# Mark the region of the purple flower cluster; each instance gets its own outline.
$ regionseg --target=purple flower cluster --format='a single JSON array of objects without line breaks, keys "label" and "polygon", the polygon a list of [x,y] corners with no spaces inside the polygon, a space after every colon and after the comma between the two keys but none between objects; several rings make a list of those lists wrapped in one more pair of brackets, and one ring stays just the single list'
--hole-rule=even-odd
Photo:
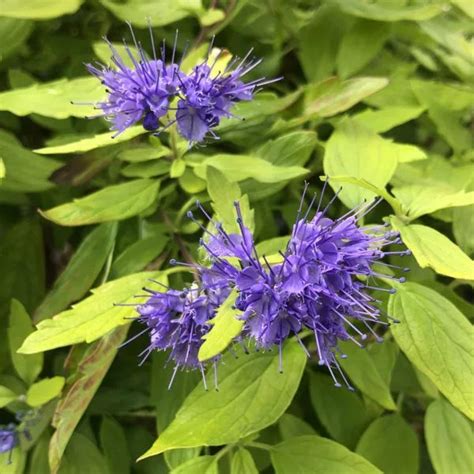
[{"label": "purple flower cluster", "polygon": [[[234,287],[238,294],[235,305],[245,323],[239,341],[248,338],[259,349],[267,350],[277,346],[280,356],[280,370],[282,345],[288,337],[295,337],[309,357],[310,353],[301,338],[312,335],[319,364],[327,367],[336,385],[340,386],[338,376],[352,389],[338,363],[338,357],[346,358],[337,345],[339,341],[351,340],[359,346],[370,336],[380,343],[383,339],[373,330],[373,324],[389,325],[376,305],[380,302],[371,295],[372,290],[395,292],[394,288],[379,286],[374,281],[381,279],[406,280],[376,271],[374,265],[399,268],[382,261],[386,255],[409,255],[409,250],[387,251],[386,246],[401,244],[399,233],[388,230],[386,225],[358,227],[358,221],[378,204],[379,200],[357,208],[336,219],[328,218],[327,212],[336,195],[323,210],[320,201],[312,217],[313,199],[303,216],[303,206],[307,184],[286,249],[270,259],[257,253],[252,233],[244,224],[239,205],[235,203],[240,234],[230,234],[218,223],[214,222],[199,204],[204,214],[215,226],[214,232],[204,228],[205,236],[201,244],[210,261],[210,266],[195,265],[194,269],[199,275],[200,283],[183,292],[167,289],[164,293],[154,292],[146,303],[138,306],[139,320],[146,325],[151,335],[151,343],[147,351],[171,349],[170,358],[174,360],[176,367],[199,367],[203,373],[203,363],[196,358],[204,336],[210,329],[209,321]],[[188,217],[198,222],[190,212]]]},{"label": "purple flower cluster", "polygon": [[17,428],[15,424],[10,424],[7,426],[0,427],[0,453],[9,453],[8,461],[6,462],[11,463],[11,458],[13,450],[19,443]]},{"label": "purple flower cluster", "polygon": [[[165,43],[161,48],[161,58],[158,59],[151,27],[150,31],[153,59],[148,59],[140,43],[136,39],[133,31],[130,25],[131,33],[138,57],[136,57],[125,42],[125,49],[133,67],[128,67],[112,43],[105,39],[112,52],[113,67],[88,64],[87,69],[94,75],[99,78],[106,88],[108,95],[106,100],[95,105],[103,112],[98,116],[104,117],[112,123],[111,129],[117,132],[115,136],[121,133],[134,124],[141,123],[146,130],[153,131],[160,129],[160,119],[165,122],[164,129],[175,123],[180,134],[192,144],[203,141],[208,133],[215,138],[218,137],[212,129],[217,126],[223,117],[234,117],[230,110],[236,102],[251,100],[257,87],[270,83],[263,78],[247,83],[242,82],[242,78],[259,64],[260,60],[249,60],[250,52],[241,60],[236,58],[227,65],[224,71],[213,71],[219,56],[209,65],[209,54],[212,48],[212,43],[206,61],[194,67],[189,75],[180,70],[180,63],[175,62],[176,50],[176,38],[172,52],[170,64],[166,64]],[[175,112],[175,117],[171,118],[169,112]]]}]

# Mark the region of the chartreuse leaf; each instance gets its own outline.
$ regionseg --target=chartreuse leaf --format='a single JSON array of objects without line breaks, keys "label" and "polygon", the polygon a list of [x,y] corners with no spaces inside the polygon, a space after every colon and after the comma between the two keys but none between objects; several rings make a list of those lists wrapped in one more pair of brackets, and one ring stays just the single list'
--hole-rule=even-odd
[{"label": "chartreuse leaf", "polygon": [[351,449],[355,447],[359,437],[372,420],[371,416],[360,397],[355,393],[344,389],[336,388],[333,381],[329,376],[318,373],[313,373],[310,379],[310,391],[311,401],[315,411],[322,424],[333,438],[345,445]]},{"label": "chartreuse leaf", "polygon": [[53,172],[61,166],[61,163],[45,157],[38,156],[15,142],[8,139],[7,135],[0,133],[0,157],[2,158],[5,170],[5,174],[1,184],[3,190],[19,192],[38,192],[47,190],[55,186],[49,179]]},{"label": "chartreuse leaf", "polygon": [[160,184],[159,180],[139,179],[120,184],[109,186],[87,196],[45,211],[41,211],[42,216],[62,226],[77,226],[117,220],[123,220],[138,214],[153,204],[156,198]]},{"label": "chartreuse leaf", "polygon": [[474,251],[474,232],[470,231],[474,228],[474,206],[468,206],[466,207],[457,208],[453,210],[453,233],[456,241],[466,254],[472,254]]},{"label": "chartreuse leaf", "polygon": [[376,56],[390,35],[390,29],[386,24],[379,22],[364,19],[360,19],[355,21],[347,33],[343,36],[337,57],[337,68],[339,75],[343,78],[349,77],[360,70]]},{"label": "chartreuse leaf", "polygon": [[[341,360],[341,366],[347,373],[355,385],[366,395],[388,410],[395,410],[396,406],[390,392],[390,379],[383,376],[375,362],[374,363],[375,356],[367,350],[363,350],[351,342],[341,343],[341,349],[348,357],[345,359]],[[387,368],[389,370],[393,369],[393,365]]]},{"label": "chartreuse leaf", "polygon": [[361,77],[342,81],[337,78],[330,78],[319,83],[310,85],[307,89],[305,115],[314,115],[322,117],[330,117],[347,110],[367,97],[379,91],[388,85],[388,79],[380,77]]},{"label": "chartreuse leaf", "polygon": [[53,287],[41,304],[35,312],[35,320],[38,321],[56,314],[66,308],[71,302],[78,301],[89,289],[97,277],[112,249],[114,245],[117,228],[117,223],[104,223],[91,231],[81,243],[64,270],[55,282]]},{"label": "chartreuse leaf", "polygon": [[365,459],[357,454],[353,453],[343,446],[331,440],[317,436],[311,435],[306,435],[293,438],[285,441],[275,446],[271,451],[271,457],[273,466],[277,474],[286,474],[290,473],[299,474],[318,474],[322,473],[329,474],[381,474],[381,471]]},{"label": "chartreuse leaf", "polygon": [[171,3],[167,0],[131,0],[125,3],[120,3],[110,0],[100,0],[101,3],[119,18],[125,21],[129,21],[139,27],[148,27],[147,17],[153,26],[160,26],[175,22],[189,16],[194,15],[205,14],[201,0],[176,0]]},{"label": "chartreuse leaf", "polygon": [[219,368],[219,391],[204,391],[201,386],[196,387],[187,398],[171,423],[161,434],[155,443],[140,459],[159,454],[170,449],[185,447],[222,445],[235,442],[272,424],[279,418],[289,405],[298,387],[306,361],[306,356],[297,342],[291,340],[284,347],[282,365],[284,373],[279,374],[279,356],[271,353],[254,353],[247,356],[243,354],[237,359],[232,356],[224,356],[225,362]]},{"label": "chartreuse leaf", "polygon": [[[128,326],[122,326],[87,348],[82,358],[78,361],[74,383],[68,385],[56,408],[54,416],[54,425],[56,430],[51,439],[49,447],[49,462],[52,472],[56,472],[63,456],[66,447],[79,421],[87,408],[115,357],[119,347],[127,336]],[[74,437],[71,442],[62,465],[68,463],[70,451],[75,448]],[[79,465],[85,469],[87,465],[76,461],[71,465],[75,466]],[[107,472],[106,467],[96,472]],[[85,472],[95,472],[93,469]]]},{"label": "chartreuse leaf", "polygon": [[241,332],[244,324],[243,320],[238,319],[240,312],[234,306],[238,293],[235,287],[227,298],[218,309],[215,316],[207,323],[212,325],[211,330],[202,337],[204,341],[198,352],[198,357],[200,361],[211,359],[224,351],[230,344]]},{"label": "chartreuse leaf", "polygon": [[356,452],[376,466],[385,474],[417,474],[419,465],[419,443],[416,434],[413,430],[401,416],[397,414],[391,414],[377,419],[369,426],[362,436],[357,446]]},{"label": "chartreuse leaf", "polygon": [[237,216],[234,202],[238,200],[241,209],[244,225],[253,231],[254,227],[254,212],[249,208],[248,196],[243,196],[237,183],[229,181],[223,173],[216,168],[208,165],[206,173],[207,189],[212,201],[213,208],[217,215],[217,219],[222,223],[227,232],[232,233],[240,233],[239,227],[236,221]]},{"label": "chartreuse leaf", "polygon": [[384,2],[370,3],[363,0],[330,0],[336,4],[346,13],[359,17],[388,22],[404,20],[420,21],[427,20],[441,13],[443,10],[445,3],[441,1],[435,1],[429,4],[410,5],[410,6],[405,5],[405,2]]},{"label": "chartreuse leaf", "polygon": [[472,327],[462,313],[448,300],[433,290],[415,283],[408,283],[399,286],[397,293],[390,296],[389,305],[389,313],[394,317],[400,320],[400,324],[392,325],[392,333],[398,345],[412,363],[433,382],[440,391],[449,399],[452,404],[472,419],[474,415],[474,404],[472,386],[472,372],[474,351],[472,343]]},{"label": "chartreuse leaf", "polygon": [[27,455],[26,451],[22,450],[19,445],[13,449],[11,453],[7,451],[0,454],[0,465],[2,468],[2,474],[23,474],[26,462]]},{"label": "chartreuse leaf", "polygon": [[429,227],[421,225],[415,224],[406,225],[398,218],[392,216],[391,221],[393,228],[399,231],[402,239],[406,246],[411,250],[421,268],[430,267],[438,273],[444,275],[454,278],[474,280],[474,261],[467,256],[463,251],[445,236],[439,232]]},{"label": "chartreuse leaf", "polygon": [[13,391],[8,388],[9,387],[0,386],[0,408],[2,408],[18,398],[18,395]]},{"label": "chartreuse leaf", "polygon": [[81,77],[69,80],[63,79],[49,83],[37,84],[0,93],[0,110],[7,111],[19,116],[29,115],[35,113],[44,116],[59,119],[64,119],[70,117],[83,117],[89,115],[93,115],[98,112],[91,106],[78,105],[70,102],[96,102],[103,98],[105,93],[102,84],[94,77]]},{"label": "chartreuse leaf", "polygon": [[68,310],[62,312],[52,318],[39,322],[37,331],[31,334],[24,342],[19,351],[20,353],[27,354],[35,353],[84,342],[92,342],[116,327],[130,323],[126,318],[134,311],[129,307],[113,306],[120,303],[133,302],[133,296],[139,293],[142,287],[147,284],[150,278],[155,279],[160,277],[160,272],[143,272],[130,275],[107,283],[93,290],[90,296]]},{"label": "chartreuse leaf", "polygon": [[241,447],[233,454],[232,458],[231,469],[230,474],[258,474],[258,470],[252,457],[251,453],[246,449]]},{"label": "chartreuse leaf", "polygon": [[218,474],[218,459],[214,456],[206,455],[197,457],[196,457],[185,462],[174,469],[170,470],[170,474]]},{"label": "chartreuse leaf", "polygon": [[383,133],[397,126],[419,117],[425,108],[421,106],[395,106],[386,106],[379,110],[367,109],[355,115],[351,116],[351,120],[355,121],[377,133]]},{"label": "chartreuse leaf", "polygon": [[430,404],[427,410],[425,420],[425,436],[431,461],[437,474],[443,474],[466,473],[471,472],[474,465],[474,453],[472,449],[474,438],[470,422],[444,399],[438,399]]},{"label": "chartreuse leaf", "polygon": [[208,158],[201,164],[194,168],[196,175],[202,179],[206,179],[207,167],[211,166],[221,171],[230,182],[238,182],[248,178],[252,178],[261,183],[276,183],[292,179],[303,176],[309,172],[306,169],[299,166],[276,166],[267,161],[251,155],[237,155],[217,154]]},{"label": "chartreuse leaf", "polygon": [[[374,132],[351,120],[345,120],[338,127],[327,142],[324,158],[324,170],[327,177],[343,175],[362,179],[379,188],[384,188],[392,176],[400,158],[404,151],[399,149],[399,144],[395,144],[388,140],[383,138]],[[338,195],[347,207],[352,208],[358,205],[365,199],[370,199],[374,197],[374,193],[351,184],[346,184]],[[336,190],[340,188],[340,183],[334,183],[330,181],[330,185]],[[424,155],[420,149],[420,154]]]},{"label": "chartreuse leaf", "polygon": [[34,332],[34,328],[29,316],[23,306],[19,301],[12,299],[11,303],[8,333],[8,338],[11,358],[14,367],[19,376],[23,379],[26,384],[30,385],[34,382],[41,371],[43,366],[43,354],[25,355],[17,353],[18,350],[27,336]]},{"label": "chartreuse leaf", "polygon": [[33,384],[29,389],[26,395],[26,402],[33,407],[38,407],[59,396],[64,386],[65,382],[64,377],[56,376],[51,378],[47,378]]},{"label": "chartreuse leaf", "polygon": [[132,462],[126,439],[124,430],[120,424],[112,418],[107,417],[103,419],[100,429],[100,435],[101,445],[104,452],[109,469],[109,474],[129,474],[131,462]]},{"label": "chartreuse leaf", "polygon": [[441,209],[466,206],[474,204],[474,191],[469,192],[457,191],[448,186],[436,186],[418,185],[414,184],[395,188],[391,191],[401,203],[403,210],[410,219],[415,219],[423,215],[432,213]]},{"label": "chartreuse leaf", "polygon": [[92,137],[84,138],[59,145],[41,148],[34,150],[36,153],[49,155],[54,154],[64,154],[85,152],[99,148],[114,145],[118,143],[130,140],[146,132],[145,128],[139,126],[129,128],[114,138],[115,132],[109,132],[98,134]]},{"label": "chartreuse leaf", "polygon": [[27,0],[25,3],[18,0],[2,0],[1,11],[2,16],[17,18],[30,19],[38,20],[39,19],[48,19],[58,17],[67,14],[71,14],[78,10],[83,1],[84,0],[65,0],[58,2],[55,0]]}]

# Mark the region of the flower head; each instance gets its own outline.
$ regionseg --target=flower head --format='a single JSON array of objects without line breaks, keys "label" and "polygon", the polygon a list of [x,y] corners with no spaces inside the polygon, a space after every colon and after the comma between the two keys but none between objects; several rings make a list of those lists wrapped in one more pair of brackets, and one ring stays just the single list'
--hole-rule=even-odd
[{"label": "flower head", "polygon": [[[224,71],[214,71],[220,53],[216,55],[215,60],[209,65],[212,42],[206,60],[194,67],[189,75],[180,70],[180,63],[175,63],[177,36],[175,38],[170,64],[166,63],[165,44],[161,48],[161,54],[158,59],[151,27],[149,27],[153,56],[150,60],[146,55],[141,45],[136,39],[130,24],[130,29],[136,51],[135,55],[124,41],[125,49],[132,65],[128,66],[111,42],[105,39],[112,52],[112,66],[87,64],[88,71],[99,78],[106,88],[108,96],[105,100],[94,105],[103,112],[98,116],[104,117],[112,123],[111,129],[116,131],[116,136],[135,124],[141,123],[147,131],[163,130],[176,123],[178,132],[192,144],[203,141],[209,132],[214,138],[218,137],[212,129],[218,125],[223,117],[234,117],[230,110],[236,102],[251,100],[258,87],[274,82],[280,79],[266,80],[264,78],[245,83],[242,78],[259,64],[262,60],[249,60],[250,52],[241,60],[236,58],[228,64]],[[175,112],[175,119],[168,117],[168,112]],[[164,126],[160,126],[160,120],[164,121]]]},{"label": "flower head", "polygon": [[[338,387],[336,370],[351,389],[337,361],[337,354],[344,358],[338,346],[339,341],[350,340],[359,346],[370,334],[378,343],[383,341],[372,328],[373,324],[388,325],[381,318],[381,312],[377,307],[378,302],[370,293],[374,290],[394,292],[394,288],[388,289],[371,281],[381,278],[387,280],[395,278],[375,270],[374,264],[385,265],[381,259],[386,255],[385,246],[401,243],[398,233],[387,231],[386,226],[359,227],[357,221],[371,210],[378,202],[358,207],[337,219],[328,218],[327,212],[335,197],[325,209],[321,210],[321,199],[314,214],[310,217],[314,199],[302,217],[303,194],[299,212],[285,251],[280,253],[280,262],[271,264],[264,255],[258,256],[250,231],[243,224],[238,202],[236,205],[240,235],[228,234],[219,226],[203,246],[214,264],[224,265],[229,256],[240,260],[238,274],[234,279],[238,294],[235,306],[242,311],[242,318],[245,322],[244,332],[261,348],[268,349],[276,345],[281,352],[282,343],[293,334],[309,356],[308,351],[300,339],[303,330],[313,333],[319,364],[327,366]],[[406,255],[409,251],[402,250],[388,253]],[[403,283],[404,278],[396,278]]]},{"label": "flower head", "polygon": [[150,35],[153,49],[153,59],[148,59],[141,45],[136,41],[133,31],[130,25],[132,37],[139,57],[136,57],[125,42],[125,50],[134,67],[128,67],[111,42],[105,39],[112,52],[112,61],[115,67],[87,65],[89,72],[98,77],[106,88],[108,95],[107,100],[96,104],[106,118],[112,122],[112,129],[117,131],[117,135],[136,123],[141,122],[146,130],[153,131],[159,128],[158,120],[167,113],[171,102],[178,90],[181,72],[178,65],[174,63],[176,41],[173,50],[171,64],[166,65],[166,52],[164,43],[161,49],[161,59],[157,58],[153,35]]},{"label": "flower head", "polygon": [[230,293],[228,282],[222,279],[219,272],[203,268],[202,271],[200,284],[195,283],[188,288],[179,291],[168,288],[163,292],[149,290],[152,295],[145,303],[138,306],[137,310],[139,314],[138,320],[146,326],[145,330],[150,336],[150,344],[144,352],[146,358],[153,350],[170,350],[169,359],[174,362],[175,368],[170,386],[178,369],[199,368],[205,381],[203,364],[198,360],[198,351],[203,342],[203,336],[209,332],[210,328],[209,320],[213,318],[216,310],[224,301]]},{"label": "flower head", "polygon": [[230,112],[236,102],[252,100],[255,90],[259,87],[277,81],[278,79],[268,81],[263,78],[246,83],[242,81],[243,76],[260,64],[261,60],[248,60],[251,52],[236,66],[236,60],[231,61],[223,71],[215,71],[215,65],[219,56],[217,56],[213,64],[203,63],[195,67],[190,74],[183,79],[180,90],[178,106],[176,117],[179,133],[192,143],[201,142],[209,132],[216,139],[218,137],[212,129],[219,124],[222,118],[229,118],[235,116]]}]

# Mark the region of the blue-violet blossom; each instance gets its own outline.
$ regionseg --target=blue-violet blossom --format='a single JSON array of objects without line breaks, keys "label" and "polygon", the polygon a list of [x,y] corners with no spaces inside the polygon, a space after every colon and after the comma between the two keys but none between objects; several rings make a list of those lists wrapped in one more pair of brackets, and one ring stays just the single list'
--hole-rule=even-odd
[{"label": "blue-violet blossom", "polygon": [[[243,77],[262,61],[249,59],[252,49],[242,60],[235,58],[229,62],[224,71],[215,71],[215,67],[220,55],[219,53],[209,65],[212,42],[207,57],[204,62],[195,66],[188,75],[180,70],[181,61],[175,63],[177,36],[175,40],[170,63],[166,65],[166,53],[164,41],[158,58],[151,26],[149,28],[153,56],[150,60],[146,55],[141,45],[136,39],[130,24],[129,25],[137,56],[124,41],[125,49],[132,66],[128,67],[110,40],[105,39],[111,51],[113,66],[87,64],[88,71],[99,78],[106,88],[107,99],[94,105],[102,111],[99,117],[104,117],[112,123],[111,129],[116,131],[115,137],[136,123],[141,123],[146,130],[153,131],[160,129],[160,119],[167,121],[158,133],[176,122],[178,131],[191,144],[202,142],[209,133],[213,138],[218,138],[212,129],[217,126],[223,117],[233,117],[231,110],[235,103],[252,99],[258,87],[274,82],[280,79],[266,80],[262,78],[247,83],[243,83]],[[171,111],[175,111],[175,119],[164,118]],[[177,105],[173,104],[176,98]]]}]

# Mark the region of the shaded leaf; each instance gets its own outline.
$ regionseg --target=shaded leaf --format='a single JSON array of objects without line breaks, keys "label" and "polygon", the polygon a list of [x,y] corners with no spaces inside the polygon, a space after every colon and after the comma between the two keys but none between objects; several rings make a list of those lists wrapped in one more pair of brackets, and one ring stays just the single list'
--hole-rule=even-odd
[{"label": "shaded leaf", "polygon": [[99,226],[90,232],[83,240],[63,271],[55,282],[53,287],[35,312],[35,322],[52,316],[58,313],[64,309],[71,303],[79,300],[90,288],[98,275],[114,246],[117,229],[117,223],[107,223]]},{"label": "shaded leaf", "polygon": [[378,469],[362,457],[356,454],[351,452],[343,446],[331,440],[317,436],[306,435],[293,438],[285,441],[275,446],[271,453],[272,463],[277,474],[298,473],[303,474],[342,474],[373,474],[382,473]]},{"label": "shaded leaf", "polygon": [[417,474],[419,466],[419,444],[416,434],[413,430],[401,416],[397,414],[392,414],[376,419],[367,429],[362,436],[357,446],[356,452],[361,455],[386,474]]}]

